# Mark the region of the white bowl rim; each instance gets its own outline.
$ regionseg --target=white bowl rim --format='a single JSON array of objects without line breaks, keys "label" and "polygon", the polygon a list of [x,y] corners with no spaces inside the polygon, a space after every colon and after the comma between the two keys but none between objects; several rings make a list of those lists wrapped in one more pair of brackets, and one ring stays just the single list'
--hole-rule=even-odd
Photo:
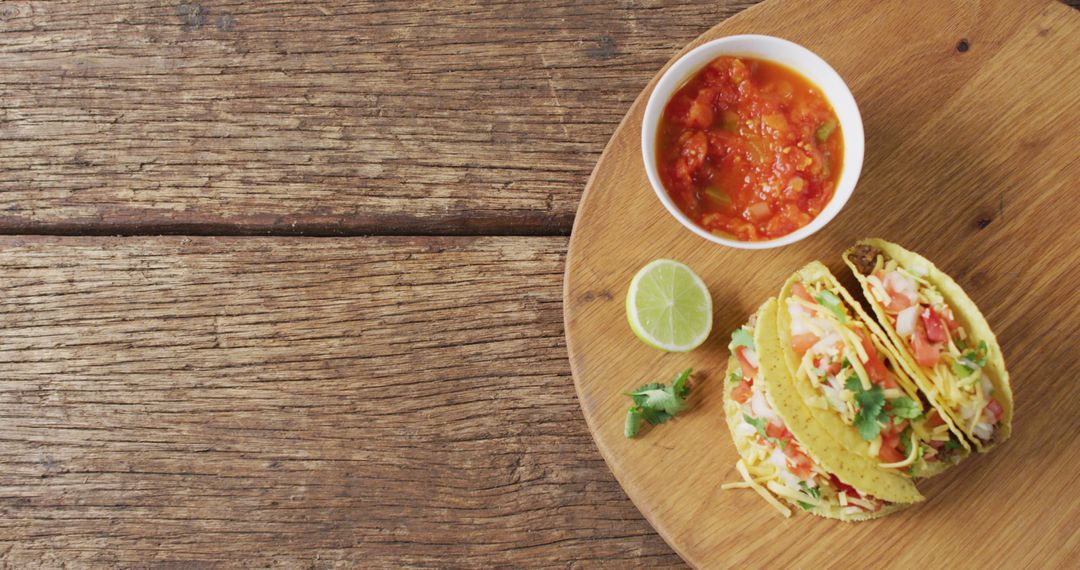
[{"label": "white bowl rim", "polygon": [[[794,42],[774,36],[750,34],[721,37],[704,43],[680,57],[665,71],[649,96],[642,122],[641,139],[642,156],[647,175],[654,191],[669,213],[683,225],[699,236],[711,242],[741,249],[767,249],[795,243],[820,230],[838,214],[852,194],[860,176],[865,149],[865,138],[861,116],[853,95],[839,74],[822,58],[810,50]],[[657,171],[655,149],[655,138],[660,116],[674,92],[688,79],[714,59],[725,55],[754,57],[774,61],[755,52],[755,44],[785,51],[793,57],[802,57],[811,63],[814,73],[810,73],[807,69],[784,62],[777,62],[796,71],[818,87],[837,115],[844,138],[844,155],[840,176],[833,196],[823,209],[810,223],[787,235],[765,241],[742,241],[713,234],[690,220],[676,205],[661,182]]]}]

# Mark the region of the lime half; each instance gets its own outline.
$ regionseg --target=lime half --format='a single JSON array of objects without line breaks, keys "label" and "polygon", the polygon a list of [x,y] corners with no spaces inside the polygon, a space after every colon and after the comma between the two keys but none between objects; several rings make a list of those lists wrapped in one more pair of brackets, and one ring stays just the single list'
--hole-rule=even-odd
[{"label": "lime half", "polygon": [[626,307],[627,317],[631,328],[637,337],[648,345],[661,350],[672,352],[686,352],[698,347],[707,339],[712,326],[712,299],[704,283],[688,266],[673,260],[660,259],[647,264],[632,279],[627,296]]}]

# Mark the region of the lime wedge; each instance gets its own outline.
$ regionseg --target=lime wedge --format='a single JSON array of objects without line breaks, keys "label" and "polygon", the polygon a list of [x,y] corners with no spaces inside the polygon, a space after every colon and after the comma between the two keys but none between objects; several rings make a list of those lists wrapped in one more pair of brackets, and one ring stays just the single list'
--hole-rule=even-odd
[{"label": "lime wedge", "polygon": [[660,259],[647,264],[632,279],[627,296],[626,309],[629,324],[636,336],[651,347],[670,352],[687,352],[702,344],[708,336],[712,325],[712,299],[704,283],[687,265],[672,260]]}]

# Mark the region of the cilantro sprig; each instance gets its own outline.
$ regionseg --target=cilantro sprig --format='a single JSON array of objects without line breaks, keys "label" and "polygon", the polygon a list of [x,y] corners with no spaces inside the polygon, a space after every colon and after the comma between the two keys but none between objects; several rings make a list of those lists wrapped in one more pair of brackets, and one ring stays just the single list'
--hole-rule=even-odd
[{"label": "cilantro sprig", "polygon": [[918,419],[923,415],[916,400],[904,396],[886,400],[882,386],[874,384],[870,389],[864,389],[857,375],[852,374],[845,382],[845,388],[853,393],[858,409],[854,424],[863,439],[869,441],[877,437],[881,430],[882,424],[892,421],[898,425],[905,420],[913,420]]},{"label": "cilantro sprig", "polygon": [[640,431],[643,423],[658,425],[666,422],[686,408],[685,398],[689,395],[690,387],[688,383],[692,369],[688,368],[675,376],[670,386],[660,383],[652,383],[644,385],[626,395],[630,396],[634,404],[629,408],[624,425],[624,435],[628,438],[635,438]]}]

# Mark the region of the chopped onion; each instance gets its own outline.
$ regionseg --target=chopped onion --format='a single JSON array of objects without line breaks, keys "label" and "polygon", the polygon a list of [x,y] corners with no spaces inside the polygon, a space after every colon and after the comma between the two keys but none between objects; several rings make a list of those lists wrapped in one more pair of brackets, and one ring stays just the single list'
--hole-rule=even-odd
[{"label": "chopped onion", "polygon": [[757,432],[755,427],[743,421],[738,424],[735,429],[736,436],[744,438],[751,437],[757,433]]},{"label": "chopped onion", "polygon": [[841,391],[827,384],[820,387],[826,399],[834,410],[841,412],[847,412],[847,407],[841,395]]},{"label": "chopped onion", "polygon": [[984,372],[980,378],[981,386],[984,396],[988,399],[992,396],[993,390],[993,386],[988,377]]},{"label": "chopped onion", "polygon": [[787,486],[798,491],[800,479],[790,472],[785,455],[778,449],[774,449],[769,458],[769,462],[776,466],[778,475],[784,482]]},{"label": "chopped onion", "polygon": [[897,271],[893,271],[886,275],[884,281],[887,290],[892,291],[893,293],[907,297],[912,304],[915,304],[917,300],[917,286],[914,280],[907,276]]},{"label": "chopped onion", "polygon": [[840,335],[833,333],[827,335],[810,348],[809,352],[816,354],[824,353],[833,348],[841,340]]},{"label": "chopped onion", "polygon": [[985,422],[979,422],[973,427],[972,433],[981,440],[989,440],[993,434],[993,425]]},{"label": "chopped onion", "polygon": [[918,305],[912,305],[899,312],[896,321],[896,329],[898,334],[903,337],[908,337],[914,333],[918,315]]},{"label": "chopped onion", "polygon": [[752,390],[751,401],[751,407],[754,417],[762,418],[776,425],[782,425],[782,422],[775,412],[771,409],[763,392],[759,390]]},{"label": "chopped onion", "polygon": [[744,347],[743,351],[743,355],[750,365],[754,367],[755,369],[759,368],[759,364],[758,357],[755,350],[748,348]]}]

